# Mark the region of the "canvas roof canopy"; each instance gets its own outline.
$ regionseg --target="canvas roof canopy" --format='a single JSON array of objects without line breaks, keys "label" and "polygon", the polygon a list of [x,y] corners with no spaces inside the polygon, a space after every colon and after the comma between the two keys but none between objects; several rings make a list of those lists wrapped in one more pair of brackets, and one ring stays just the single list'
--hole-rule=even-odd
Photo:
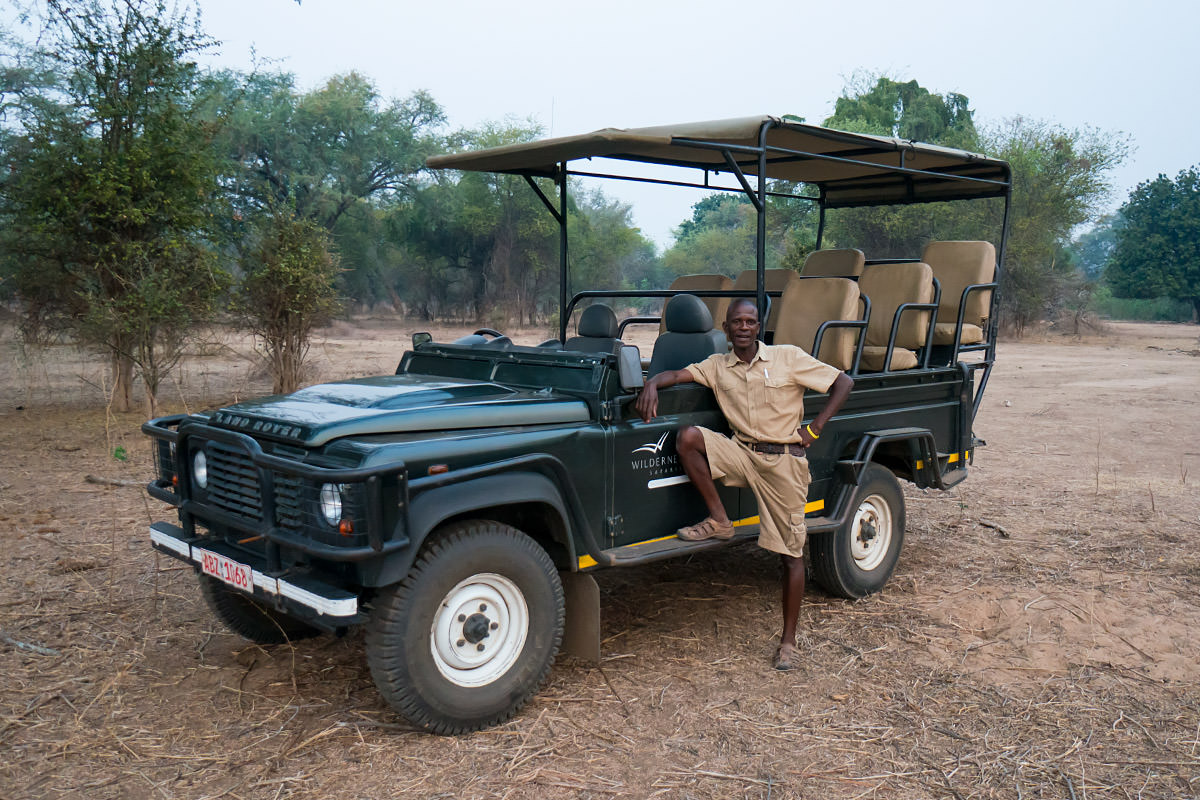
[{"label": "canvas roof canopy", "polygon": [[[766,178],[806,183],[818,187],[823,206],[832,207],[905,203],[1004,196],[1009,188],[1010,172],[1006,162],[970,152],[894,138],[844,132],[768,116],[762,116],[630,129],[607,128],[588,133],[428,158],[429,168],[509,173],[535,177],[558,177],[563,162],[601,158],[692,168],[710,173],[733,173],[732,160],[744,175],[758,175],[764,163]],[[601,172],[574,173],[568,166],[568,174],[607,175]]]}]

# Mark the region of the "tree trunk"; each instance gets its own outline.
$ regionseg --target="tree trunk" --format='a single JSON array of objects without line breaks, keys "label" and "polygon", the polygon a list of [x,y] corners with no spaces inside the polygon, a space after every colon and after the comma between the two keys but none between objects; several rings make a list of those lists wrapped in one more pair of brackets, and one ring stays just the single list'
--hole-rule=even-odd
[{"label": "tree trunk", "polygon": [[1192,323],[1200,323],[1200,296],[1191,298],[1193,305],[1193,312]]},{"label": "tree trunk", "polygon": [[126,355],[117,353],[112,356],[111,364],[113,385],[111,405],[114,411],[121,412],[133,411],[132,390],[134,367],[133,361]]}]

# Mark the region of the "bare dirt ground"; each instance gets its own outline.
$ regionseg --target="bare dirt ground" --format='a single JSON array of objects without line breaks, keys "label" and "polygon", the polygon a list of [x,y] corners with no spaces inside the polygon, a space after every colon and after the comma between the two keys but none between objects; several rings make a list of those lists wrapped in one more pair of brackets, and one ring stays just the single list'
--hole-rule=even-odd
[{"label": "bare dirt ground", "polygon": [[[100,362],[68,348],[24,354],[6,329],[0,343],[7,362],[0,401],[0,798],[611,798],[1192,798],[1200,791],[1200,328],[1180,325],[1112,324],[1106,335],[1083,340],[1055,337],[1005,344],[975,428],[984,440],[968,480],[948,493],[908,491],[908,539],[896,575],[882,594],[853,604],[810,590],[801,618],[804,667],[786,675],[768,668],[777,628],[778,562],[749,544],[675,563],[602,573],[604,644],[600,667],[561,656],[545,688],[511,723],[474,735],[441,739],[411,730],[381,702],[367,673],[360,634],[262,649],[221,630],[204,607],[191,570],[150,550],[146,526],[170,515],[138,487],[152,472],[140,414],[106,414]],[[207,346],[162,393],[169,410],[199,409],[266,392],[244,342],[232,338]],[[392,371],[415,326],[367,320],[334,328],[315,352],[320,379]],[[88,483],[88,475],[131,485]]]}]

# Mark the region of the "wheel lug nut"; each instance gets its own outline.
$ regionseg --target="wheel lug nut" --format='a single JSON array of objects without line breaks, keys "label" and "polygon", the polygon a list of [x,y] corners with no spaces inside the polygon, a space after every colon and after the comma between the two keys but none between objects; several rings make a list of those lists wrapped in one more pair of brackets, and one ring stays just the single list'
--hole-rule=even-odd
[{"label": "wheel lug nut", "polygon": [[486,612],[487,610],[487,605],[485,604],[480,604],[479,609],[480,612]]},{"label": "wheel lug nut", "polygon": [[456,644],[459,647],[463,647],[466,643],[467,642],[463,639],[459,639]]},{"label": "wheel lug nut", "polygon": [[490,625],[490,630],[496,630],[499,628],[499,624],[496,622],[492,622]]},{"label": "wheel lug nut", "polygon": [[461,614],[457,618],[459,622],[465,622],[466,618],[466,616]]},{"label": "wheel lug nut", "polygon": [[483,643],[479,643],[476,648],[478,652],[482,652],[485,648],[484,644]]}]

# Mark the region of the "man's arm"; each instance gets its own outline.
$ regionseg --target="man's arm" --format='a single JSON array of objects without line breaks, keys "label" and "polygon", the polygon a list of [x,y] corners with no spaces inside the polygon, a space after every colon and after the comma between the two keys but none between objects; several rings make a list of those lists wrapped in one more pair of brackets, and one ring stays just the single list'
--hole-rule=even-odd
[{"label": "man's arm", "polygon": [[839,372],[829,390],[829,399],[825,406],[809,425],[801,427],[799,431],[804,446],[809,447],[817,440],[806,429],[811,426],[812,430],[819,436],[828,420],[841,409],[855,382],[843,372]]},{"label": "man's arm", "polygon": [[678,384],[695,382],[695,377],[687,368],[678,370],[663,372],[658,374],[646,382],[635,404],[635,409],[646,423],[657,416],[658,400],[658,388],[664,388]]}]

